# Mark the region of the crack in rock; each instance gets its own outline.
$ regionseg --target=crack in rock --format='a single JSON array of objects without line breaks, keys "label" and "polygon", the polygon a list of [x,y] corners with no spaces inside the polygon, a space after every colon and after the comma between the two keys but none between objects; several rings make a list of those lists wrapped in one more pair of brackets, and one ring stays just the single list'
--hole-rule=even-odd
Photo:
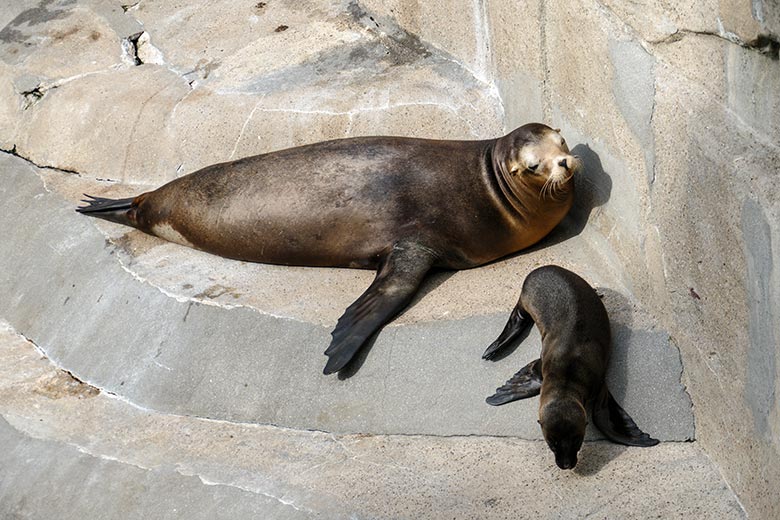
[{"label": "crack in rock", "polygon": [[766,56],[775,61],[780,60],[780,40],[772,35],[768,34],[759,34],[754,40],[746,41],[734,33],[725,30],[719,20],[719,31],[699,31],[684,29],[679,29],[672,34],[661,39],[651,40],[648,43],[656,45],[661,44],[667,44],[679,42],[687,36],[706,36],[722,39],[746,49],[754,51]]},{"label": "crack in rock", "polygon": [[27,91],[20,92],[25,101],[24,102],[23,111],[28,109],[42,99],[45,93],[45,89],[40,85],[37,85],[34,89]]},{"label": "crack in rock", "polygon": [[94,397],[100,394],[101,390],[94,386],[87,383],[75,376],[72,372],[53,363],[43,348],[31,338],[21,332],[15,332],[22,338],[30,344],[40,355],[44,359],[51,363],[54,368],[54,370],[41,376],[36,382],[33,392],[52,399],[59,399],[63,397],[75,397],[79,399]]},{"label": "crack in rock", "polygon": [[123,11],[125,13],[129,11],[138,9],[140,2],[141,4],[140,0],[130,4],[122,4],[121,7]]},{"label": "crack in rock", "polygon": [[135,66],[139,66],[143,63],[138,55],[138,42],[141,36],[145,32],[139,32],[122,39],[121,43],[122,51],[122,60],[125,62]]},{"label": "crack in rock", "polygon": [[142,31],[122,39],[122,60],[126,63],[136,66],[148,63],[160,65],[165,65],[165,61],[162,52],[151,43],[151,38],[148,32]]},{"label": "crack in rock", "polygon": [[8,154],[18,158],[24,161],[37,168],[42,169],[46,169],[74,175],[81,177],[81,173],[75,170],[69,169],[46,165],[42,165],[37,163],[30,159],[19,154],[17,150],[17,146],[14,144],[10,150],[8,149],[0,148],[0,152]]},{"label": "crack in rock", "polygon": [[747,43],[748,47],[757,51],[760,53],[765,55],[776,61],[780,60],[780,40],[772,35],[766,34],[760,34],[753,40]]}]

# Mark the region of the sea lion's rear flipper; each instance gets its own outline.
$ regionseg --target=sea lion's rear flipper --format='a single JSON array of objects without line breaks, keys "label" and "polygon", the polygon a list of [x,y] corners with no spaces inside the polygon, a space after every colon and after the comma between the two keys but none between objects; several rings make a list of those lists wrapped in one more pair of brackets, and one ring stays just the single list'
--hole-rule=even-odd
[{"label": "sea lion's rear flipper", "polygon": [[136,197],[121,199],[111,199],[83,194],[86,198],[80,201],[88,205],[76,208],[77,212],[117,223],[130,226],[136,226],[129,217],[128,212],[132,207]]},{"label": "sea lion's rear flipper", "polygon": [[632,419],[615,400],[605,385],[604,385],[593,407],[592,418],[594,423],[606,437],[617,443],[632,446],[647,447],[657,445],[659,441],[642,432]]},{"label": "sea lion's rear flipper", "polygon": [[536,359],[524,367],[502,386],[496,389],[496,393],[485,400],[489,405],[498,406],[513,401],[535,396],[539,394],[542,383],[541,364],[541,359]]},{"label": "sea lion's rear flipper", "polygon": [[417,291],[423,279],[434,263],[435,255],[428,249],[415,244],[396,244],[383,261],[372,284],[354,303],[349,306],[341,317],[332,333],[332,341],[325,354],[330,357],[324,369],[324,374],[330,374],[343,369],[364,344],[368,340],[407,305]]},{"label": "sea lion's rear flipper", "polygon": [[490,360],[494,359],[501,350],[519,337],[522,333],[533,325],[533,321],[530,315],[523,308],[521,301],[519,301],[513,310],[504,329],[497,339],[486,349],[482,356],[483,359]]}]

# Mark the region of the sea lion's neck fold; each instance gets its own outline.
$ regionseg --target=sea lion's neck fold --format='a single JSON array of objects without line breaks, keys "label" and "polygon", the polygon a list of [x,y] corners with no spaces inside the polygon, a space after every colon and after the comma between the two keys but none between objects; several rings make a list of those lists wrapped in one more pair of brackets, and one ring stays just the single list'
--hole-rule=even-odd
[{"label": "sea lion's neck fold", "polygon": [[522,202],[523,198],[521,192],[517,190],[516,184],[511,179],[512,173],[507,171],[505,157],[507,152],[502,149],[501,139],[497,139],[487,150],[489,162],[495,181],[499,188],[502,201],[504,204],[510,206],[518,214],[523,221],[527,221],[529,208]]}]

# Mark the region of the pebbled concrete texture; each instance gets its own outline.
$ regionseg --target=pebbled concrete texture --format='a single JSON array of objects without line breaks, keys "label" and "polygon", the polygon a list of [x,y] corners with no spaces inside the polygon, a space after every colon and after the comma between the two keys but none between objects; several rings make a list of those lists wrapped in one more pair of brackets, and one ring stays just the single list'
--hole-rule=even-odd
[{"label": "pebbled concrete texture", "polygon": [[285,518],[574,518],[589,514],[606,517],[636,518],[677,516],[737,519],[746,517],[738,501],[697,443],[665,443],[653,449],[629,448],[601,442],[586,443],[575,471],[559,472],[545,443],[493,437],[471,437],[340,435],[186,417],[144,410],[74,379],[50,363],[36,348],[2,323],[0,337],[0,438],[5,448],[0,457],[0,517],[45,518],[66,514],[80,518],[234,518],[238,517]]},{"label": "pebbled concrete texture", "polygon": [[[471,435],[457,449],[469,449],[494,434],[536,439],[533,400],[494,410],[481,400],[539,351],[536,335],[498,364],[479,362],[478,355],[500,330],[526,274],[537,265],[553,262],[576,270],[600,289],[614,323],[617,350],[609,384],[644,429],[666,440],[696,439],[696,443],[622,452],[611,464],[613,479],[633,478],[634,459],[647,466],[663,453],[709,455],[755,519],[780,517],[775,493],[780,476],[777,340],[780,295],[774,270],[779,254],[778,154],[780,68],[776,59],[780,9],[769,0],[648,1],[582,0],[566,3],[478,0],[453,2],[320,0],[257,2],[111,2],[104,0],[12,0],[0,6],[0,124],[1,235],[0,316],[35,341],[56,364],[101,389],[143,406],[152,417],[186,414],[343,432]],[[371,272],[299,269],[228,262],[71,213],[81,191],[116,197],[132,195],[210,163],[324,139],[367,134],[392,134],[447,138],[489,138],[534,119],[559,127],[587,167],[577,186],[577,205],[566,222],[534,250],[472,271],[436,275],[413,305],[381,334],[359,371],[345,380],[321,377],[322,352],[337,315],[371,282]],[[562,513],[539,505],[542,516],[580,516],[599,511],[600,488],[575,486],[573,510]],[[471,491],[426,487],[418,501],[442,506]],[[659,503],[636,501],[637,491],[612,516],[640,517]],[[728,497],[706,509],[686,494],[685,514],[720,517]],[[522,467],[544,460],[545,449],[530,441],[515,463]],[[167,472],[154,482],[199,493],[198,483]],[[662,471],[642,482],[645,493],[676,482]],[[75,471],[99,481],[102,472],[119,471],[91,461]],[[470,459],[472,479],[487,475],[479,457]],[[9,484],[19,500],[40,500]],[[496,508],[495,516],[517,516],[517,509]],[[47,454],[77,462],[55,446]],[[14,443],[31,439],[3,430]],[[685,467],[710,475],[708,464]],[[513,491],[528,504],[536,501],[517,488]],[[148,477],[128,471],[127,482]],[[294,437],[298,430],[279,429],[280,435]],[[527,441],[500,439],[515,447]]]}]

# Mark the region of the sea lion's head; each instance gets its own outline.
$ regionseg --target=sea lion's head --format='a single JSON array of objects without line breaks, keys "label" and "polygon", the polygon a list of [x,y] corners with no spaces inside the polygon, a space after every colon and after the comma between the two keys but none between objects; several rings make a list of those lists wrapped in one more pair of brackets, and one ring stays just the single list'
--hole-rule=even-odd
[{"label": "sea lion's head", "polygon": [[557,466],[562,469],[572,469],[577,463],[577,455],[583,442],[587,420],[587,414],[582,404],[573,399],[551,400],[540,409],[540,417],[539,422],[542,428],[544,438],[549,447],[554,453]]},{"label": "sea lion's head", "polygon": [[572,155],[560,131],[539,123],[530,123],[522,126],[497,141],[494,147],[494,166],[517,195],[529,189],[537,191],[542,201],[546,199],[558,200],[571,197],[572,176],[581,169],[581,160],[576,156]]}]

